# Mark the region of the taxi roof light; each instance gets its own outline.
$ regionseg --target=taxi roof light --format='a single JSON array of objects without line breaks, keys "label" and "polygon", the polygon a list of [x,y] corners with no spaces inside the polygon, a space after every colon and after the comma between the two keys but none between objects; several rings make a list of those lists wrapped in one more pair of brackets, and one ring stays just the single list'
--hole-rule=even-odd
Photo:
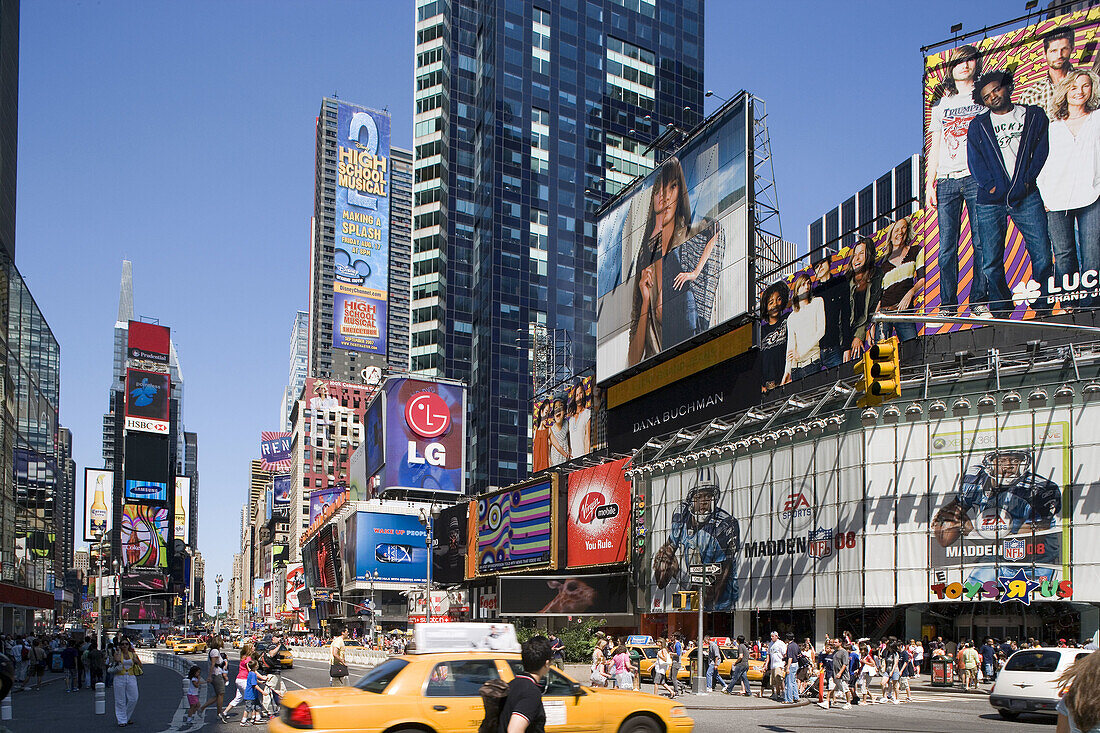
[{"label": "taxi roof light", "polygon": [[288,722],[292,727],[301,728],[312,728],[313,724],[311,711],[307,703],[301,702],[290,711],[288,718]]}]

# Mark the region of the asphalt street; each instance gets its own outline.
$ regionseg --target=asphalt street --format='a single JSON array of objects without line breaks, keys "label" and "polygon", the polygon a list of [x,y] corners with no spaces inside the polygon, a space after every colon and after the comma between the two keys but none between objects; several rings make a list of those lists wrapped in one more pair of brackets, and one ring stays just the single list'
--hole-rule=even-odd
[{"label": "asphalt street", "polygon": [[[1014,722],[1002,720],[990,706],[986,696],[941,692],[918,692],[912,703],[857,706],[847,711],[836,709],[825,711],[814,705],[791,708],[751,710],[689,710],[699,733],[728,733],[733,722],[740,731],[758,731],[762,733],[799,733],[815,731],[926,733],[942,733],[946,730],[987,731],[998,733],[1054,733],[1054,719],[1042,716],[1025,716]],[[281,673],[288,690],[329,686],[328,662],[295,660],[294,668]],[[207,710],[202,730],[228,731],[239,730],[239,708],[234,711],[229,724],[219,723],[212,708]],[[688,706],[717,703],[720,698],[717,694],[683,699]],[[205,672],[204,655],[184,655],[201,666]],[[364,667],[350,667],[352,681],[365,671]],[[231,649],[231,671],[235,672],[237,656]],[[198,725],[187,728],[180,726],[176,730],[199,731]]]}]

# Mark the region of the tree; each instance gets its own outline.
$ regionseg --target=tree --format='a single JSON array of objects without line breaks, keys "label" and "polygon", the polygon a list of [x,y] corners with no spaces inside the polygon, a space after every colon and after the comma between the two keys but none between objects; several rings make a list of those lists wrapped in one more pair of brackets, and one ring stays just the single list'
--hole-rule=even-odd
[{"label": "tree", "polygon": [[[564,644],[564,657],[566,662],[581,663],[588,661],[595,643],[595,632],[608,622],[604,619],[593,618],[576,618],[561,629],[555,632]],[[517,637],[521,643],[535,636],[547,633],[535,626],[532,619],[530,625],[516,626]]]}]

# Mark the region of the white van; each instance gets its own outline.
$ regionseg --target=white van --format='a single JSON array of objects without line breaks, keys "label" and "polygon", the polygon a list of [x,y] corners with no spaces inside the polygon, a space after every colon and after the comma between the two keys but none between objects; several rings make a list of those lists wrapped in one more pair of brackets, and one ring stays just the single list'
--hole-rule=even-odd
[{"label": "white van", "polygon": [[1055,715],[1061,692],[1056,682],[1063,672],[1078,659],[1092,652],[1084,649],[1053,647],[1021,649],[1009,658],[997,678],[990,696],[990,703],[1004,719],[1014,720],[1022,713],[1032,713]]}]

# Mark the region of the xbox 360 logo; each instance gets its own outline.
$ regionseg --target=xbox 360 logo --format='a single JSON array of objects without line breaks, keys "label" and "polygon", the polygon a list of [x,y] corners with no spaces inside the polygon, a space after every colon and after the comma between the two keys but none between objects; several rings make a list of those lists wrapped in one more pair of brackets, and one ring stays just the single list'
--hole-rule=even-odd
[{"label": "xbox 360 logo", "polygon": [[943,449],[946,445],[946,441],[941,438],[936,438],[933,442],[933,446],[937,449]]}]

